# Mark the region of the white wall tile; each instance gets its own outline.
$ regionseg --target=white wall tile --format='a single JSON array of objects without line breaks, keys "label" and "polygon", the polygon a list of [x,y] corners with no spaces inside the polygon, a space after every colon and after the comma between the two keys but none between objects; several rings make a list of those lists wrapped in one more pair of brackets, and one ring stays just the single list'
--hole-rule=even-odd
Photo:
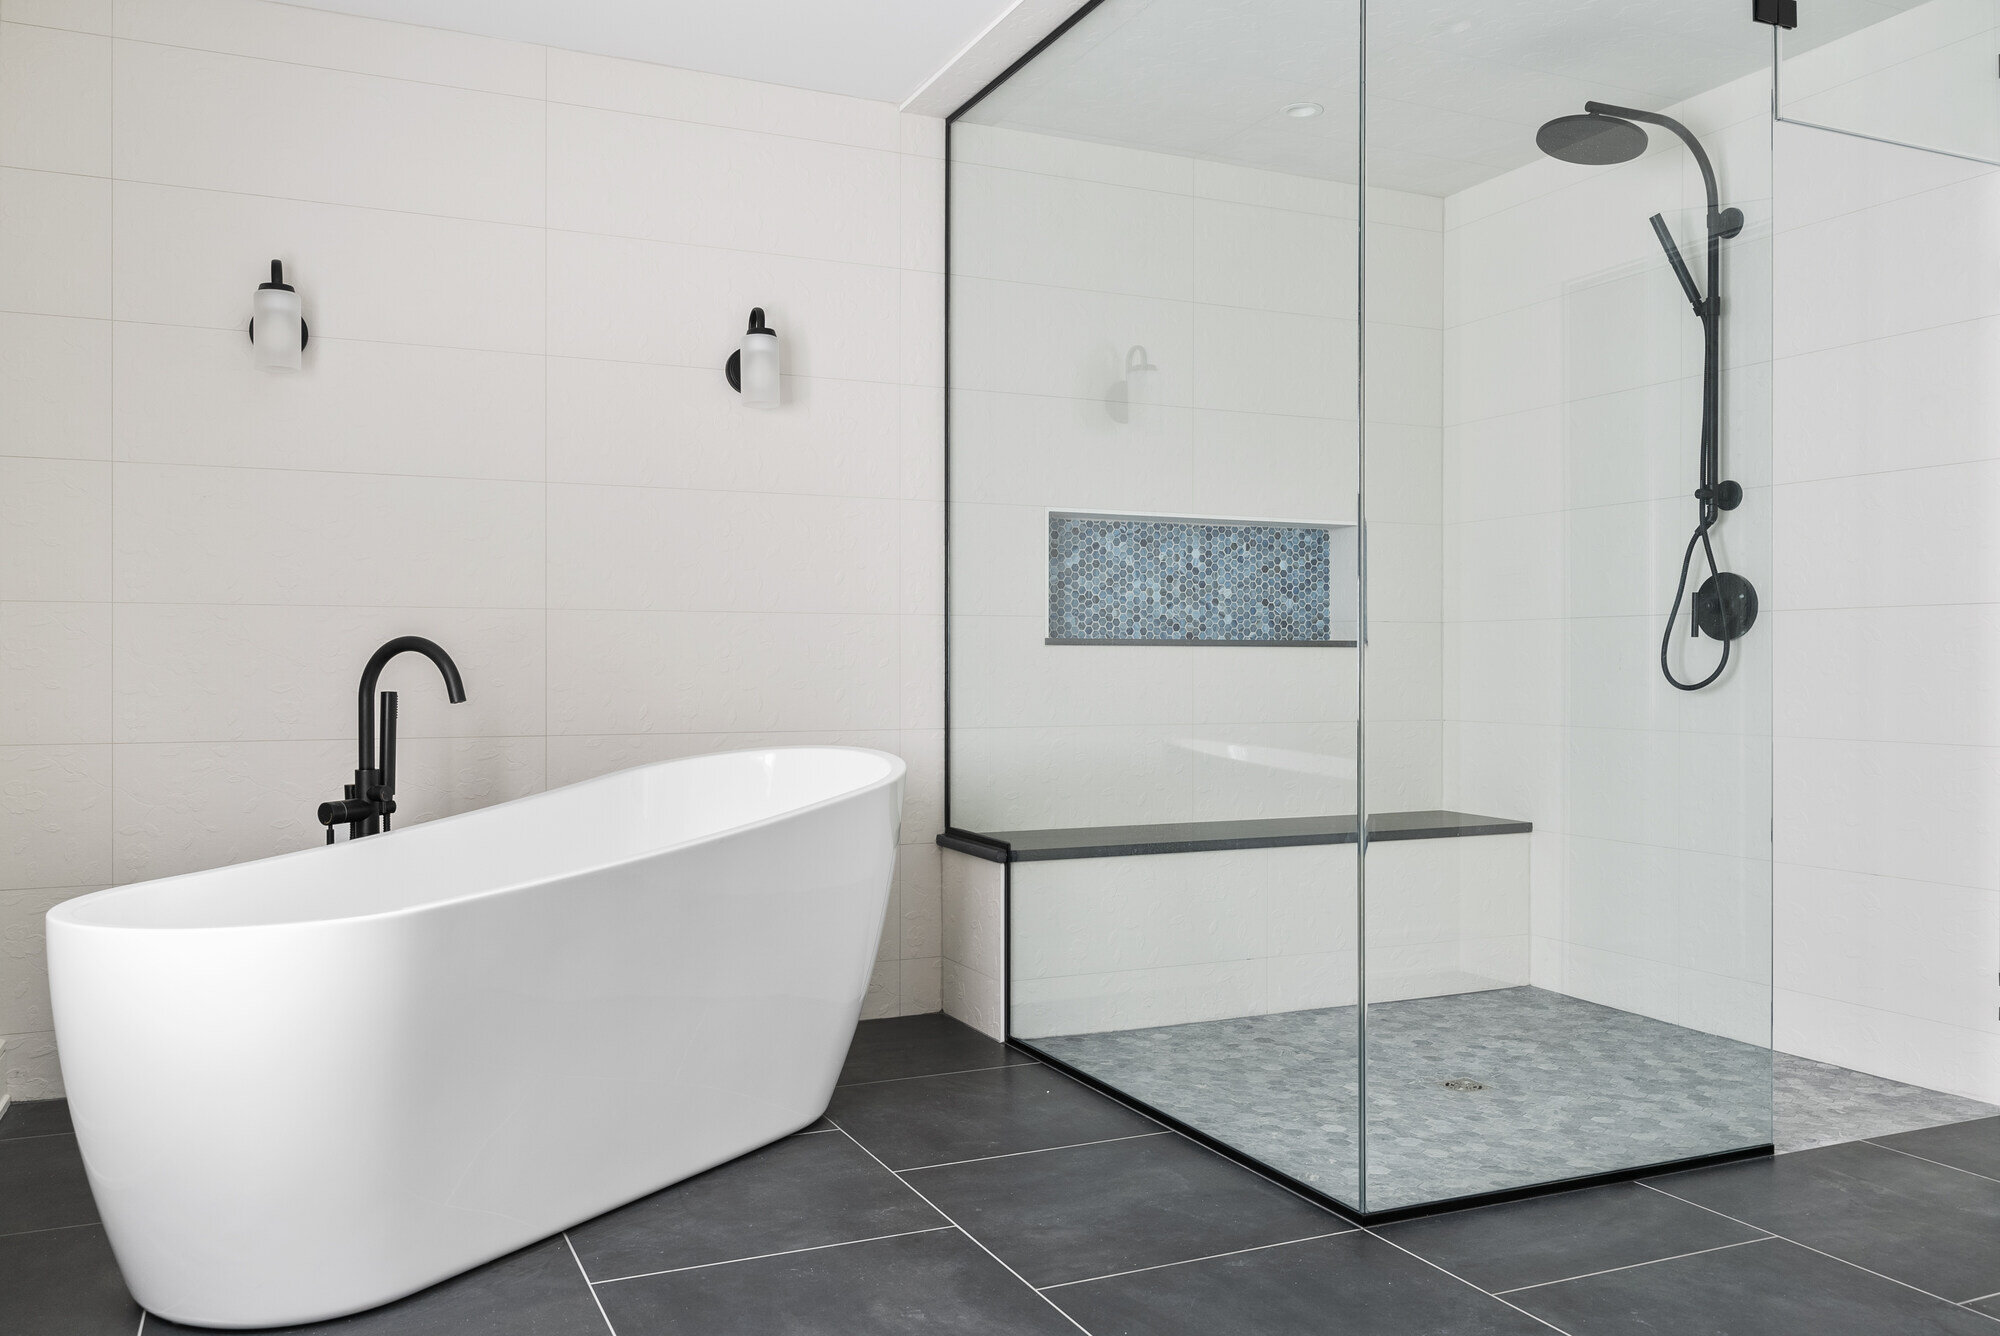
[{"label": "white wall tile", "polygon": [[1790,738],[1779,738],[1775,750],[1777,770],[1785,785],[1775,806],[1775,849],[1781,862],[1963,885],[2000,884],[2000,753],[1983,747]]},{"label": "white wall tile", "polygon": [[112,882],[111,825],[112,748],[106,745],[0,746],[0,854],[0,887],[98,886]]},{"label": "white wall tile", "polygon": [[0,22],[0,165],[97,176],[108,174],[111,154],[110,43],[106,38],[46,27]]},{"label": "white wall tile", "polygon": [[113,52],[115,172],[121,179],[537,226],[544,221],[545,107],[541,101],[154,44],[120,41]]},{"label": "white wall tile", "polygon": [[129,602],[287,603],[347,606],[468,607],[535,607],[544,599],[544,497],[539,484],[130,463],[118,464],[114,514],[114,596]]},{"label": "white wall tile", "polygon": [[551,611],[549,655],[552,732],[593,734],[762,729],[891,728],[897,721],[899,651],[895,616],[761,613]]},{"label": "white wall tile", "polygon": [[544,471],[544,361],[531,355],[322,338],[312,341],[310,374],[278,376],[253,371],[250,342],[238,331],[119,322],[113,329],[115,393],[112,399],[114,456],[124,461],[478,478],[540,479]]},{"label": "white wall tile", "polygon": [[892,104],[769,84],[648,63],[550,48],[547,52],[548,94],[550,101],[890,150],[901,147],[904,121]]},{"label": "white wall tile", "polygon": [[[951,204],[957,252],[953,272],[968,277],[1187,301],[1197,280],[1196,255],[1200,214],[1188,196],[1103,182],[962,163],[954,169]],[[1060,248],[1047,245],[1047,238],[1059,232],[1066,241]]]},{"label": "white wall tile", "polygon": [[112,740],[108,710],[111,678],[111,604],[42,601],[0,603],[0,744],[104,743]]},{"label": "white wall tile", "polygon": [[108,693],[118,743],[163,743],[353,739],[355,683],[371,649],[400,634],[423,634],[449,651],[462,673],[468,699],[454,706],[447,701],[436,669],[419,655],[400,656],[383,672],[382,689],[399,691],[401,737],[537,736],[546,732],[544,611],[540,610],[299,606],[255,604],[122,603],[115,607],[113,674]]},{"label": "white wall tile", "polygon": [[109,597],[111,586],[111,465],[99,461],[0,457],[0,600],[94,601]]},{"label": "white wall tile", "polygon": [[534,98],[543,96],[546,52],[536,46],[409,24],[394,24],[294,5],[251,0],[117,0],[114,32],[121,38],[435,84]]},{"label": "white wall tile", "polygon": [[0,311],[101,318],[110,312],[111,186],[103,179],[0,167]]},{"label": "white wall tile", "polygon": [[896,382],[900,371],[896,272],[873,267],[744,252],[703,249],[651,241],[552,231],[549,235],[549,350],[557,355],[718,369],[739,342],[750,307],[761,305],[780,335],[784,366],[794,375]]},{"label": "white wall tile", "polygon": [[886,613],[898,610],[898,501],[646,488],[555,485],[548,489],[548,595],[551,607],[823,613]]},{"label": "white wall tile", "polygon": [[897,155],[882,150],[558,104],[548,108],[549,224],[555,228],[692,245],[893,266],[899,259]]},{"label": "white wall tile", "polygon": [[112,0],[6,0],[0,7],[0,20],[46,26],[99,34],[109,34],[112,24]]},{"label": "white wall tile", "polygon": [[[117,319],[238,331],[247,330],[256,285],[268,278],[270,258],[284,260],[286,276],[299,290],[315,346],[322,337],[536,353],[544,350],[547,241],[537,228],[122,182],[114,190],[116,225],[111,277]],[[309,345],[305,352],[306,375],[317,366],[318,353]]]},{"label": "white wall tile", "polygon": [[818,496],[897,496],[905,443],[914,463],[941,450],[942,422],[912,417],[904,443],[896,435],[907,393],[889,384],[786,376],[778,409],[746,410],[715,366],[679,367],[561,357],[548,359],[548,454],[551,481],[562,482],[808,494]]},{"label": "white wall tile", "polygon": [[1790,609],[1893,606],[1911,603],[1958,604],[2000,601],[2000,466],[2000,461],[1979,462],[1792,484],[1778,490],[1776,607]]},{"label": "white wall tile", "polygon": [[110,458],[111,328],[106,321],[49,316],[0,314],[0,440],[4,454],[82,459]]}]

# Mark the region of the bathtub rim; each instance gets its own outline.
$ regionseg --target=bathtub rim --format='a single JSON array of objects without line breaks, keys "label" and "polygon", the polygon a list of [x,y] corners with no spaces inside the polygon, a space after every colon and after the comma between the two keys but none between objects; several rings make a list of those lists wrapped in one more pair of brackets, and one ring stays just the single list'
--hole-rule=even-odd
[{"label": "bathtub rim", "polygon": [[263,932],[377,923],[418,915],[623,867],[706,843],[737,837],[822,810],[902,782],[907,777],[908,762],[896,754],[876,748],[828,744],[801,744],[792,746],[740,748],[644,762],[585,779],[384,833],[388,837],[437,827],[545,798],[550,793],[607,784],[632,773],[718,757],[803,752],[841,752],[879,758],[890,763],[884,776],[806,804],[616,858],[580,862],[551,875],[501,883],[446,897],[364,913],[327,915],[262,922],[168,924],[91,921],[74,915],[88,903],[122,899],[144,889],[151,892],[222,871],[283,863],[323,852],[329,846],[317,845],[257,859],[110,886],[62,901],[44,914],[45,929],[72,932]]}]

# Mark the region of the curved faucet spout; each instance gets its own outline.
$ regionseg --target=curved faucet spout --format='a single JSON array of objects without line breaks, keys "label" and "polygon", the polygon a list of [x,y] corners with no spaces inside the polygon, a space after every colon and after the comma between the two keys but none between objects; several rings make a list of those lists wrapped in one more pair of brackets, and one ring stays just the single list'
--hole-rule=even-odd
[{"label": "curved faucet spout", "polygon": [[435,642],[421,636],[401,636],[388,641],[375,651],[369,660],[360,679],[358,707],[358,770],[367,771],[375,769],[376,756],[375,695],[380,674],[389,661],[406,651],[424,654],[436,665],[444,680],[450,703],[462,703],[466,698],[459,670],[449,654]]}]

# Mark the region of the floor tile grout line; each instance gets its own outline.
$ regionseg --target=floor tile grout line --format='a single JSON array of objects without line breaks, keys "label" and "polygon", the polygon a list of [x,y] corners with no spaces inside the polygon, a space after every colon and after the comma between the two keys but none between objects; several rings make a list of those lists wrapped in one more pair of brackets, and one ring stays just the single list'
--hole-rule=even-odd
[{"label": "floor tile grout line", "polygon": [[909,1076],[892,1078],[879,1078],[867,1081],[837,1083],[836,1089],[927,1079],[945,1076],[976,1073],[1029,1065],[1046,1065],[1037,1060],[1028,1060],[1023,1062],[1005,1063],[989,1066],[930,1073],[923,1073]]},{"label": "floor tile grout line", "polygon": [[1484,1289],[1435,1262],[1384,1236],[1375,1229],[1363,1226],[1361,1232],[1391,1246],[1448,1277],[1548,1328],[1562,1336],[1572,1336],[1566,1330],[1518,1305],[1505,1298]]},{"label": "floor tile grout line", "polygon": [[771,1252],[613,1277],[591,1282],[593,1286],[608,1285],[621,1282],[733,1265],[746,1262],[834,1249],[867,1243],[949,1230],[956,1227],[948,1224],[919,1229]]},{"label": "floor tile grout line", "polygon": [[578,1270],[579,1274],[586,1282],[586,1288],[590,1295],[610,1336],[617,1336],[615,1327],[611,1322],[596,1291],[596,1283],[591,1280],[581,1261],[568,1232],[564,1231],[561,1236]]},{"label": "floor tile grout line", "polygon": [[849,1140],[934,1210],[964,1237],[991,1258],[1031,1292],[1087,1336],[1091,1336],[1087,1328],[1028,1282],[1015,1269],[984,1243],[968,1231],[913,1184],[891,1169],[877,1156],[836,1121],[829,1119]]},{"label": "floor tile grout line", "polygon": [[34,1229],[8,1232],[0,1235],[0,1239],[23,1237],[28,1235],[55,1232],[85,1228],[102,1225],[101,1219],[70,1225],[46,1227]]},{"label": "floor tile grout line", "polygon": [[1359,1232],[1359,1226],[1346,1229],[1259,1245],[1203,1256],[1163,1263],[1038,1287],[1041,1292],[1175,1267],[1273,1249]]},{"label": "floor tile grout line", "polygon": [[1170,1128],[1154,1131],[1079,1143],[1073,1143],[998,1154],[990,1156],[971,1157],[961,1160],[907,1167],[892,1171],[902,1174],[1025,1156],[1122,1142],[1139,1139],[1147,1139],[1171,1134]]},{"label": "floor tile grout line", "polygon": [[1600,1270],[1568,1276],[1545,1282],[1538,1282],[1499,1291],[1488,1291],[1496,1297],[1641,1268],[1658,1264],[1773,1240],[1781,1241],[1776,1235],[1766,1232],[1757,1238],[1742,1240],[1732,1243]]},{"label": "floor tile grout line", "polygon": [[[64,1136],[74,1136],[73,1131],[65,1131],[0,1137],[0,1147],[16,1142],[22,1142]],[[25,744],[29,745],[47,745],[45,744]],[[73,745],[71,744],[52,744],[56,745]],[[50,889],[65,889],[59,887]]]},{"label": "floor tile grout line", "polygon": [[[1910,1290],[1955,1306],[1963,1306],[1943,1296],[1864,1266],[1775,1231],[1770,1231],[1771,1237]],[[1704,1205],[1676,1195],[1642,1180],[1639,1184],[1674,1200],[1693,1206],[1750,1228],[1765,1228]]]},{"label": "floor tile grout line", "polygon": [[1978,1172],[1893,1147],[1871,1140],[1863,1139],[1862,1144],[1948,1169],[1990,1182],[2000,1183],[2000,1178]]},{"label": "floor tile grout line", "polygon": [[1985,1295],[1977,1296],[1964,1301],[1958,1301],[1962,1306],[1985,1301],[1989,1299],[2000,1298],[2000,1291],[1995,1291],[1994,1293]]}]

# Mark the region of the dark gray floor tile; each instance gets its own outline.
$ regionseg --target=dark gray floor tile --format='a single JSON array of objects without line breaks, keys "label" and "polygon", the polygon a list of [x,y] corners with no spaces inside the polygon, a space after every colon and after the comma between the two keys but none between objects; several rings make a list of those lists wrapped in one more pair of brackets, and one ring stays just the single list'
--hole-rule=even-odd
[{"label": "dark gray floor tile", "polygon": [[1355,1233],[1145,1271],[1050,1290],[1047,1295],[1097,1336],[1213,1336],[1217,1332],[1272,1336],[1549,1336],[1547,1327],[1371,1236]]},{"label": "dark gray floor tile", "polygon": [[2000,1183],[1859,1142],[1649,1179],[1665,1191],[1951,1300],[1967,1299],[2000,1290]]},{"label": "dark gray floor tile", "polygon": [[1996,1319],[2000,1319],[2000,1294],[1969,1303],[1967,1306],[1974,1311],[1987,1315]]},{"label": "dark gray floor tile", "polygon": [[1489,1292],[1542,1283],[1752,1239],[1763,1233],[1629,1182],[1444,1214],[1383,1227],[1378,1232]]},{"label": "dark gray floor tile", "polygon": [[[558,1235],[404,1299],[372,1310],[324,1322],[260,1330],[292,1336],[492,1336],[606,1336],[604,1321],[564,1239]],[[211,1329],[188,1327],[149,1315],[144,1336],[207,1336]]]},{"label": "dark gray floor tile", "polygon": [[938,1207],[1036,1286],[1054,1284],[1347,1229],[1345,1221],[1175,1134],[975,1162],[911,1173],[906,1177]]},{"label": "dark gray floor tile", "polygon": [[1674,1336],[1991,1336],[1995,1328],[1990,1320],[1782,1240],[1770,1240],[1511,1293],[1508,1299],[1574,1336],[1629,1336],[1633,1333],[1670,1333]]},{"label": "dark gray floor tile", "polygon": [[839,1088],[827,1115],[895,1170],[1161,1131],[1155,1123],[1041,1064]]},{"label": "dark gray floor tile", "polygon": [[1074,1326],[956,1230],[948,1230],[816,1250],[611,1283],[597,1289],[611,1323],[622,1336],[723,1336],[729,1332],[766,1336],[1077,1336]]},{"label": "dark gray floor tile", "polygon": [[141,1312],[128,1294],[100,1224],[0,1237],[0,1330],[38,1336],[134,1336]]},{"label": "dark gray floor tile", "polygon": [[1934,1127],[1900,1134],[1871,1138],[1874,1143],[2000,1180],[2000,1116]]},{"label": "dark gray floor tile", "polygon": [[842,1084],[928,1075],[1032,1062],[1031,1058],[989,1038],[942,1013],[860,1022],[839,1079]]},{"label": "dark gray floor tile", "polygon": [[57,1133],[67,1134],[73,1132],[66,1098],[45,1100],[12,1102],[4,1115],[0,1115],[0,1140]]},{"label": "dark gray floor tile", "polygon": [[832,1133],[786,1139],[576,1227],[568,1232],[586,1272],[598,1280],[850,1241],[947,1224],[919,1196],[844,1135]]},{"label": "dark gray floor tile", "polygon": [[99,1220],[74,1135],[52,1134],[0,1141],[0,1235],[26,1231],[93,1223]]}]

